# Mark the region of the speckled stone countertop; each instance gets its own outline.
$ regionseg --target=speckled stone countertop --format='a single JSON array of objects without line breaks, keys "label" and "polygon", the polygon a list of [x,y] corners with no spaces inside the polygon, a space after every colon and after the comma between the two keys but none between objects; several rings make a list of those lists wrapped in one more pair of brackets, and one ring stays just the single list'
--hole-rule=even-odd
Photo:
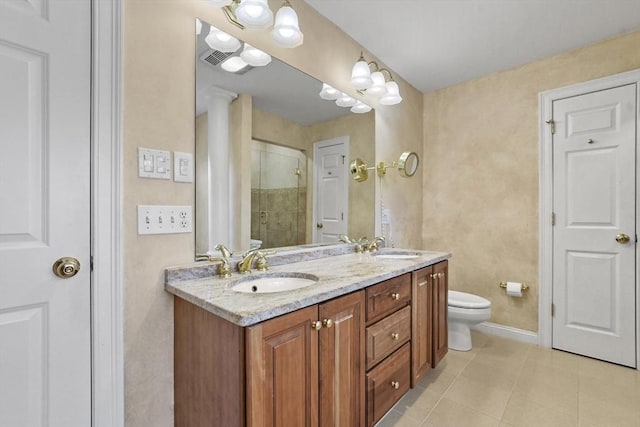
[{"label": "speckled stone countertop", "polygon": [[[248,275],[233,274],[232,278],[222,279],[210,274],[215,270],[212,263],[200,263],[196,265],[166,269],[166,282],[165,287],[167,291],[239,326],[247,326],[346,294],[362,289],[368,286],[444,260],[451,257],[451,253],[422,251],[406,249],[389,248],[387,252],[403,251],[417,253],[419,257],[408,259],[386,259],[368,253],[355,254],[351,248],[348,254],[343,250],[326,253],[321,257],[305,256],[306,260],[273,266],[266,272],[258,272],[254,270]],[[248,277],[273,276],[287,273],[301,273],[315,275],[320,279],[313,285],[296,290],[274,293],[242,293],[234,291],[232,287]],[[202,268],[208,268],[210,273],[207,277],[202,277]],[[301,258],[293,257],[293,261]]]}]

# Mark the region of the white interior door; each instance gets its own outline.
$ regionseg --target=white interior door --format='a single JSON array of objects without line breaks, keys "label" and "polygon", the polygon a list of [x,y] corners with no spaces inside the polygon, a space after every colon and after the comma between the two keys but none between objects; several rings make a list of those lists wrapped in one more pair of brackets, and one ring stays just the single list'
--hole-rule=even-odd
[{"label": "white interior door", "polygon": [[[636,236],[635,223],[636,195],[636,85],[634,84],[560,100],[553,103],[553,118],[556,128],[553,138],[553,207],[556,221],[553,231],[553,301],[555,312],[553,319],[553,347],[624,365],[636,367],[635,261]],[[629,241],[625,242],[624,235],[629,236]]]},{"label": "white interior door", "polygon": [[337,242],[340,234],[347,234],[348,218],[348,138],[342,137],[329,140],[314,143],[314,184],[314,217],[315,223],[314,242]]},{"label": "white interior door", "polygon": [[[86,427],[91,425],[90,300],[90,26],[90,2],[85,0],[30,0],[0,2],[0,204],[0,358],[0,427]],[[80,262],[80,270],[75,276],[65,279],[54,276],[52,265],[60,257],[74,257]]]}]

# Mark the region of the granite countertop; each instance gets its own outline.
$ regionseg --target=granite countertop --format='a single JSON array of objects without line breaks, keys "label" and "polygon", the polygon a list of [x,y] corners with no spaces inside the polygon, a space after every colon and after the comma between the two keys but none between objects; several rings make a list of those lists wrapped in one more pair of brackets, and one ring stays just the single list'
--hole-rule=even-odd
[{"label": "granite countertop", "polygon": [[[408,259],[391,259],[381,258],[368,253],[360,254],[351,252],[333,254],[319,258],[311,259],[273,266],[266,272],[253,271],[247,275],[234,274],[231,278],[225,279],[210,276],[197,278],[198,274],[190,274],[197,269],[202,269],[202,263],[191,266],[167,269],[165,290],[239,326],[247,326],[346,294],[362,289],[368,286],[450,258],[452,253],[389,248],[388,252],[395,251],[415,252],[419,257]],[[275,275],[279,273],[304,273],[314,275],[319,278],[316,284],[296,290],[274,293],[241,293],[230,289],[241,280],[246,280],[247,276]],[[208,263],[211,272],[214,264]]]}]

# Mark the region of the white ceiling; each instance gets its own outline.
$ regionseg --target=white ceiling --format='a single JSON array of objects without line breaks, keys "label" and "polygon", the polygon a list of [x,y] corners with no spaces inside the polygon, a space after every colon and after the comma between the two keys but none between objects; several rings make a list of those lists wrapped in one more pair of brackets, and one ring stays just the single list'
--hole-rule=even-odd
[{"label": "white ceiling", "polygon": [[640,0],[304,0],[339,27],[422,93],[452,85],[497,71],[510,68],[640,29]]}]

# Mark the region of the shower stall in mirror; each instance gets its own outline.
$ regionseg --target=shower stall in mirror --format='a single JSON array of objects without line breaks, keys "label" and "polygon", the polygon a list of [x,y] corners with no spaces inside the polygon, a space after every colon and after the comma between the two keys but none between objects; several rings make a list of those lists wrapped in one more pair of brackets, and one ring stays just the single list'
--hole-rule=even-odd
[{"label": "shower stall in mirror", "polygon": [[255,248],[259,245],[267,248],[298,245],[305,243],[307,186],[306,177],[307,160],[306,155],[302,151],[266,142],[253,140],[251,158],[251,246]]}]

